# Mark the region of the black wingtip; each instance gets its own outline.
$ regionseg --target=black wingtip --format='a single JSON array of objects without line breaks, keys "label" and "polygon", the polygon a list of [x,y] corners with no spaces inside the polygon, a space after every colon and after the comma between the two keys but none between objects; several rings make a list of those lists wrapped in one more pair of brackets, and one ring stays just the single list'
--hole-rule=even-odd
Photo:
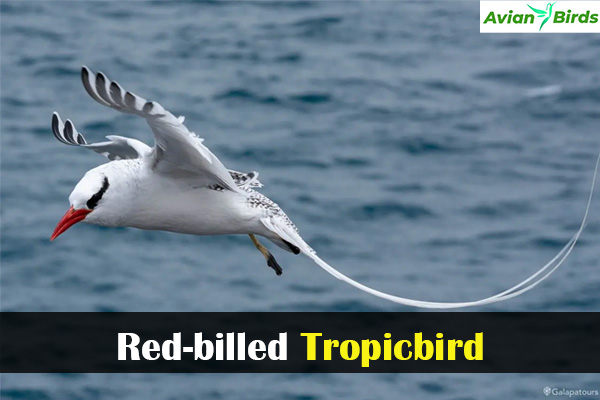
[{"label": "black wingtip", "polygon": [[118,94],[120,98],[122,95],[122,90],[120,86],[117,82],[111,81],[110,85],[109,85],[111,92],[115,93],[113,94]]},{"label": "black wingtip", "polygon": [[81,80],[83,85],[87,93],[94,98],[94,96],[90,91],[90,87],[89,89],[90,83],[90,75],[92,74],[90,70],[84,65],[81,70]]},{"label": "black wingtip", "polygon": [[98,82],[102,82],[102,84],[105,84],[108,79],[107,78],[105,74],[100,71],[96,73],[96,81]]},{"label": "black wingtip", "polygon": [[65,125],[64,134],[67,139],[70,143],[74,144],[76,143],[73,136],[74,129],[73,125],[71,121],[67,119],[65,122]]},{"label": "black wingtip", "polygon": [[128,107],[135,108],[136,102],[136,97],[131,92],[127,91],[125,94],[125,102]]},{"label": "black wingtip", "polygon": [[53,133],[56,139],[62,143],[69,145],[72,145],[69,142],[64,136],[63,132],[61,132],[61,121],[59,116],[57,112],[54,112],[52,116],[52,122],[51,124]]},{"label": "black wingtip", "polygon": [[57,112],[54,112],[53,111],[51,124],[52,130],[54,134],[57,139],[61,140],[61,138],[59,136],[59,117]]},{"label": "black wingtip", "polygon": [[89,76],[91,73],[87,66],[83,65],[81,71],[81,77],[83,82],[85,82],[89,81]]},{"label": "black wingtip", "polygon": [[84,137],[80,134],[78,134],[77,139],[76,138],[78,144],[83,145],[87,145],[87,143]]},{"label": "black wingtip", "polygon": [[63,123],[58,113],[54,111],[52,115],[52,120],[51,124],[53,133],[57,140],[64,144],[77,146],[78,145],[87,145],[85,138],[77,131],[73,123],[68,119]]},{"label": "black wingtip", "polygon": [[149,101],[145,103],[142,110],[144,112],[149,114],[152,110],[154,106],[154,103]]}]

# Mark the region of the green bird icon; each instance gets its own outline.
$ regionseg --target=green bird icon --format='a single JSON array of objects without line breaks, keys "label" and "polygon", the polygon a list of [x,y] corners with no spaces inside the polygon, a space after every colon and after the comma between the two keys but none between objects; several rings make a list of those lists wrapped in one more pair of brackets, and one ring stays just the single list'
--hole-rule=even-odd
[{"label": "green bird icon", "polygon": [[547,3],[546,10],[540,10],[533,7],[527,4],[529,8],[533,10],[533,11],[539,15],[536,16],[541,17],[545,17],[545,19],[543,20],[539,30],[540,31],[546,22],[550,19],[552,12],[552,8],[553,6],[556,2],[552,3]]}]

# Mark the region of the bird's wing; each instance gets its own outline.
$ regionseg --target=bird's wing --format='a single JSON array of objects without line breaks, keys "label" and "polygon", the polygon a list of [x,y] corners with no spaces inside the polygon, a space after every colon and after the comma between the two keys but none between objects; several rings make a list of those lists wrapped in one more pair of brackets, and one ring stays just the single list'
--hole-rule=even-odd
[{"label": "bird's wing", "polygon": [[151,148],[144,143],[135,139],[113,135],[105,137],[110,141],[94,143],[88,143],[82,134],[78,132],[73,123],[68,119],[63,123],[58,113],[54,112],[52,118],[52,130],[56,138],[64,144],[83,147],[94,151],[112,160],[129,159],[133,159],[140,158],[151,153]]},{"label": "bird's wing", "polygon": [[202,143],[203,139],[198,137],[183,124],[183,117],[176,117],[156,102],[146,100],[122,88],[117,82],[111,81],[101,72],[95,74],[84,66],[82,70],[82,82],[89,95],[99,103],[125,113],[133,114],[144,117],[155,135],[155,145],[151,153],[153,169],[158,173],[170,175],[177,178],[191,179],[196,185],[209,186],[216,184],[231,191],[240,192],[229,172],[215,155]]},{"label": "bird's wing", "polygon": [[534,12],[538,14],[538,16],[544,16],[546,15],[546,11],[537,9],[532,7],[529,4],[528,7],[534,11]]}]

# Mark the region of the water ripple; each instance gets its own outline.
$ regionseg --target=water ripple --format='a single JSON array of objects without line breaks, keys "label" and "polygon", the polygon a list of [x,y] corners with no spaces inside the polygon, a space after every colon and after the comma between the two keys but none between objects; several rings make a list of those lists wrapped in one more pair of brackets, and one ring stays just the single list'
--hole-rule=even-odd
[{"label": "water ripple", "polygon": [[[31,311],[398,311],[396,306],[354,290],[322,272],[305,257],[295,257],[266,242],[287,273],[277,279],[246,236],[208,237],[77,225],[52,244],[47,238],[68,205],[69,192],[85,171],[105,161],[97,155],[60,145],[50,132],[50,115],[55,109],[73,119],[91,141],[113,133],[152,141],[152,134],[141,119],[104,108],[87,97],[78,77],[81,63],[103,71],[141,95],[156,100],[175,113],[186,115],[188,124],[230,169],[260,172],[264,192],[285,209],[310,244],[330,263],[370,283],[378,279],[392,293],[423,299],[475,298],[506,289],[501,282],[513,282],[549,259],[566,243],[580,219],[599,142],[600,95],[597,35],[556,35],[542,46],[537,35],[474,35],[471,22],[477,18],[478,8],[469,2],[164,2],[86,2],[2,1],[1,92],[1,224],[2,310]],[[378,376],[372,375],[294,375],[237,377],[234,386],[228,376],[142,375],[115,376],[96,374],[77,377],[2,375],[2,399],[136,398],[384,398],[408,392],[423,400],[446,398],[514,398],[516,393],[536,393],[549,382],[547,376],[501,378],[480,375]],[[494,311],[600,311],[600,290],[596,276],[600,227],[593,203],[588,227],[561,271],[527,295],[496,305]],[[592,379],[572,376],[572,384]]]}]

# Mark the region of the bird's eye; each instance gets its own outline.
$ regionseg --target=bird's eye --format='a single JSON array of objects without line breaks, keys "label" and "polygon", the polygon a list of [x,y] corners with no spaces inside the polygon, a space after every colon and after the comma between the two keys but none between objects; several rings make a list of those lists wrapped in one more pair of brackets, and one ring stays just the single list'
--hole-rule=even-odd
[{"label": "bird's eye", "polygon": [[94,209],[108,188],[109,184],[108,180],[105,176],[103,182],[102,186],[99,191],[95,194],[88,200],[86,204],[87,206],[90,210]]}]

